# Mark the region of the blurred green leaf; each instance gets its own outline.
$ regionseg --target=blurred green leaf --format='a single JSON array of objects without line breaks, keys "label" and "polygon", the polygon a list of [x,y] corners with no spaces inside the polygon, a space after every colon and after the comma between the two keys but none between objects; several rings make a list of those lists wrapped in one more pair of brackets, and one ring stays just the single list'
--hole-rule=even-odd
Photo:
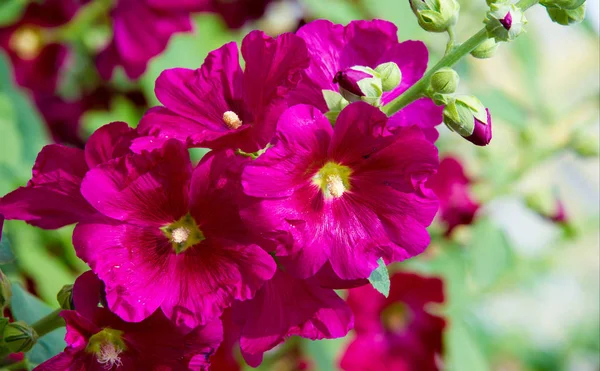
[{"label": "blurred green leaf", "polygon": [[15,257],[11,249],[9,240],[8,239],[6,235],[2,232],[2,234],[0,244],[0,265],[10,263],[14,261]]},{"label": "blurred green leaf", "polygon": [[511,251],[508,240],[504,234],[504,232],[488,219],[484,218],[478,221],[473,227],[472,234],[472,243],[466,249],[469,259],[469,270],[472,279],[478,289],[486,289],[495,283],[505,271],[511,267]]},{"label": "blurred green leaf", "polygon": [[445,335],[446,357],[446,365],[445,369],[449,371],[462,371],[466,370],[473,371],[488,371],[490,368],[481,349],[470,332],[467,326],[460,320],[453,320]]},{"label": "blurred green leaf", "polygon": [[373,271],[369,277],[369,281],[375,289],[386,297],[388,297],[390,289],[390,282],[389,273],[384,261],[382,257],[378,261],[378,267]]},{"label": "blurred green leaf", "polygon": [[[54,310],[40,300],[23,289],[20,284],[12,284],[12,290],[13,294],[11,304],[12,313],[16,320],[21,320],[31,325],[43,317],[51,313]],[[39,364],[59,353],[64,349],[66,345],[64,339],[66,331],[63,327],[49,333],[40,338],[32,350],[26,354],[29,361],[34,365]]]},{"label": "blurred green leaf", "polygon": [[29,0],[2,0],[0,3],[0,27],[10,25],[17,22],[22,15]]},{"label": "blurred green leaf", "polygon": [[303,339],[302,346],[303,344],[305,350],[315,362],[315,370],[333,370],[338,369],[338,364],[342,349],[348,338],[337,338],[339,339],[319,340],[314,341]]},{"label": "blurred green leaf", "polygon": [[82,126],[85,133],[85,137],[87,137],[100,127],[115,121],[122,121],[135,128],[141,118],[142,114],[134,104],[123,96],[116,96],[111,102],[109,111],[87,111],[82,118]]}]

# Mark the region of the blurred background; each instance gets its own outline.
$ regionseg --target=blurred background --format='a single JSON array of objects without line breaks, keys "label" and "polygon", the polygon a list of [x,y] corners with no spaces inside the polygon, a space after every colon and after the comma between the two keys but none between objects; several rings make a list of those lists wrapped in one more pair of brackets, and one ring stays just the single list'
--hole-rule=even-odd
[{"label": "blurred background", "polygon": [[[502,44],[494,58],[481,61],[468,56],[455,66],[461,77],[460,91],[476,95],[491,110],[495,135],[489,147],[476,147],[441,126],[438,144],[442,158],[451,157],[462,163],[467,181],[465,185],[474,217],[448,232],[447,222],[439,218],[430,229],[433,243],[423,255],[391,268],[443,278],[447,301],[435,311],[449,321],[444,336],[443,369],[461,371],[497,370],[502,371],[600,371],[600,245],[599,102],[600,98],[598,0],[589,0],[587,20],[571,28],[552,23],[541,6],[528,11],[527,32],[510,44]],[[89,3],[64,21],[58,14],[31,11],[29,0],[1,0],[0,11],[0,195],[27,183],[36,155],[45,144],[56,142],[81,147],[91,132],[110,121],[124,121],[134,127],[145,110],[156,103],[153,83],[162,70],[173,67],[199,68],[208,52],[230,41],[240,41],[249,30],[261,29],[272,35],[295,30],[304,23],[321,17],[343,24],[355,19],[384,18],[397,24],[399,40],[420,39],[427,44],[433,64],[443,55],[447,36],[421,31],[406,0],[324,0],[244,1],[242,22],[232,16],[231,9],[201,12],[193,14],[194,32],[174,34],[165,51],[152,59],[139,79],[132,80],[118,68],[109,81],[100,78],[93,61],[111,37],[111,28],[93,20]],[[47,232],[17,221],[5,222],[1,268],[12,280],[21,282],[28,291],[14,294],[25,320],[57,306],[56,293],[88,267],[76,257],[70,240],[72,227]],[[267,354],[263,369],[284,370],[303,369],[334,370],[353,333],[345,339],[295,342],[304,359],[301,366],[282,361],[280,353]],[[487,7],[484,1],[462,0],[457,34],[460,42],[480,28]],[[41,346],[48,352],[63,348],[60,332]]]}]

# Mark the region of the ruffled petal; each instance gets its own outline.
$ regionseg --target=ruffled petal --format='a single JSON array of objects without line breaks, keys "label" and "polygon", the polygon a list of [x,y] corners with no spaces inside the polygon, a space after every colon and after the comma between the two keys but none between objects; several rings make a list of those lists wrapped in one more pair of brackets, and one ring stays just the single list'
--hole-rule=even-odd
[{"label": "ruffled petal", "polygon": [[129,153],[129,149],[131,142],[136,136],[136,131],[123,122],[114,122],[98,129],[90,136],[85,147],[85,157],[87,165],[92,168],[116,158],[121,157]]},{"label": "ruffled petal", "polygon": [[94,217],[95,211],[80,194],[80,186],[82,179],[88,170],[82,150],[58,145],[49,145],[44,147],[37,157],[32,173],[32,178],[26,187],[21,187],[3,197],[0,201],[0,212],[8,220],[16,219],[25,221],[35,226],[46,229],[54,229]]},{"label": "ruffled petal", "polygon": [[253,300],[236,304],[233,309],[234,320],[242,325],[240,344],[244,356],[251,366],[257,367],[256,361],[262,358],[262,353],[269,350],[289,337],[295,335],[314,340],[320,339],[344,337],[353,326],[353,318],[352,313],[341,298],[333,290],[322,288],[305,280],[295,278],[279,269],[273,279],[267,282]]},{"label": "ruffled petal", "polygon": [[81,191],[84,196],[94,207],[105,215],[115,219],[148,226],[164,226],[174,222],[187,213],[189,180],[191,176],[192,167],[186,147],[177,141],[172,140],[167,142],[161,149],[153,152],[126,156],[97,167],[88,172],[82,183]]},{"label": "ruffled petal", "polygon": [[76,226],[73,235],[73,243],[78,257],[85,261],[105,284],[106,299],[111,310],[126,321],[139,322],[151,315],[160,305],[168,294],[173,270],[170,257],[173,253],[171,245],[158,229],[148,228],[141,228],[125,224],[87,224],[81,223]]},{"label": "ruffled petal", "polygon": [[78,277],[73,286],[72,299],[75,310],[84,317],[89,319],[93,319],[98,309],[98,304],[104,300],[104,284],[95,273],[90,270],[85,272]]}]

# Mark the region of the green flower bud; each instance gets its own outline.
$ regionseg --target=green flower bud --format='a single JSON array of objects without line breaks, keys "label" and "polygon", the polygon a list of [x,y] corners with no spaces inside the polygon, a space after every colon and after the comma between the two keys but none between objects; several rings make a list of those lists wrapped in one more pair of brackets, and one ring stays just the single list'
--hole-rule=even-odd
[{"label": "green flower bud", "polygon": [[458,73],[451,68],[445,67],[437,71],[432,75],[431,82],[431,86],[434,92],[442,94],[451,94],[455,92],[458,86],[459,82],[459,77]]},{"label": "green flower bud", "polygon": [[567,10],[574,10],[582,6],[585,2],[585,0],[540,0],[540,4],[548,8],[557,8]]},{"label": "green flower bud", "polygon": [[482,43],[472,51],[471,50],[471,55],[476,58],[480,59],[484,59],[489,58],[494,56],[498,48],[498,44],[494,38],[489,38]]},{"label": "green flower bud", "polygon": [[394,90],[401,83],[402,75],[401,71],[395,62],[388,62],[380,65],[375,68],[375,70],[380,76],[383,91],[386,92]]},{"label": "green flower bud", "polygon": [[524,31],[524,26],[527,22],[527,21],[523,13],[518,7],[513,4],[506,4],[501,3],[497,4],[492,4],[486,18],[485,22],[488,35],[490,38],[494,38],[497,42],[502,41],[512,41]]},{"label": "green flower bud", "polygon": [[27,352],[34,346],[38,338],[38,336],[34,329],[21,320],[16,322],[12,322],[5,326],[3,334],[3,340],[5,345],[12,353]]},{"label": "green flower bud", "polygon": [[549,7],[547,8],[547,12],[552,21],[559,24],[566,26],[579,23],[583,21],[585,17],[586,4],[584,3],[576,9],[565,9]]},{"label": "green flower bud", "polygon": [[456,0],[409,0],[413,12],[416,16],[420,26],[427,31],[432,32],[444,32],[457,23],[460,6]]},{"label": "green flower bud", "polygon": [[444,122],[449,129],[456,132],[466,139],[475,144],[481,146],[485,146],[491,141],[492,135],[492,128],[491,117],[488,110],[484,106],[475,96],[462,95],[457,97],[446,105],[443,112]]},{"label": "green flower bud", "polygon": [[10,282],[8,279],[0,269],[0,309],[3,309],[9,305],[12,295],[12,287]]},{"label": "green flower bud", "polygon": [[432,93],[430,97],[436,105],[441,106],[449,104],[454,99],[451,95],[445,94],[436,93]]},{"label": "green flower bud", "polygon": [[341,95],[349,102],[364,101],[375,106],[379,106],[383,92],[382,83],[378,72],[368,67],[356,66],[337,72],[333,80],[334,83],[338,84]]},{"label": "green flower bud", "polygon": [[569,147],[576,152],[578,156],[585,157],[597,157],[600,153],[600,147],[598,131],[597,125],[592,131],[590,127],[581,128],[572,134],[569,142]]},{"label": "green flower bud", "polygon": [[74,308],[72,297],[73,290],[73,286],[74,285],[70,284],[68,285],[64,285],[57,294],[57,300],[61,308],[62,309],[69,310],[73,310]]}]

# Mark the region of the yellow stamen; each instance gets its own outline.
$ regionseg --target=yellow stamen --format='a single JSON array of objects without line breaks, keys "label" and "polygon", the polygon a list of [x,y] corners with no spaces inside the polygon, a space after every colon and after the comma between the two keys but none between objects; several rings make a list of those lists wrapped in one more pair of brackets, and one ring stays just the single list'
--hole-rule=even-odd
[{"label": "yellow stamen", "polygon": [[229,129],[237,129],[242,126],[242,122],[239,117],[235,112],[231,111],[226,111],[223,115],[223,120]]}]

